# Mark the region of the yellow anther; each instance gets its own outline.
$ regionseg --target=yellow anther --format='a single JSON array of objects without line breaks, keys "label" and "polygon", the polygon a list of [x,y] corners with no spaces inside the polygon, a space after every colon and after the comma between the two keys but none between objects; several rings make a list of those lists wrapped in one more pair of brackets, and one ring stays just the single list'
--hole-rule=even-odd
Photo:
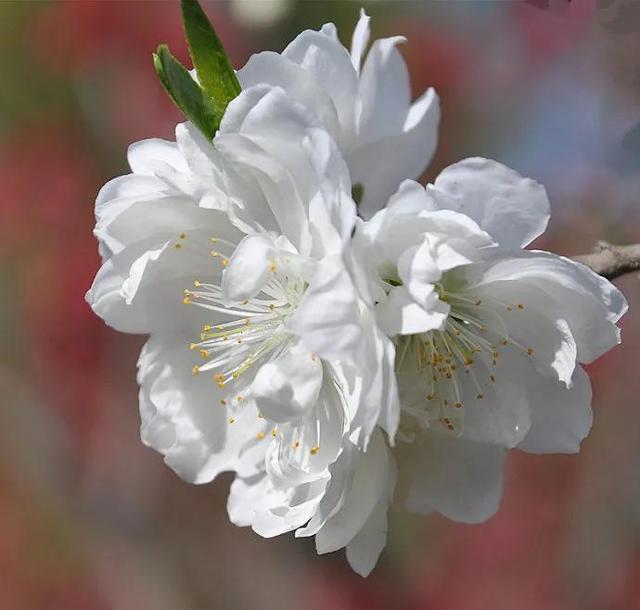
[{"label": "yellow anther", "polygon": [[200,370],[199,366],[198,365],[194,365],[192,368],[192,374],[193,376],[197,376],[199,374]]},{"label": "yellow anther", "polygon": [[203,331],[206,332],[210,331],[211,330],[211,326],[209,324],[205,324],[203,327]]},{"label": "yellow anther", "polygon": [[176,248],[174,249],[178,249],[182,248],[182,245],[180,243],[176,243],[174,247]]},{"label": "yellow anther", "polygon": [[301,442],[297,441],[292,444],[292,448],[295,449],[299,448],[300,444],[300,443]]},{"label": "yellow anther", "polygon": [[527,353],[529,356],[533,355],[534,351],[533,348],[529,347],[528,349],[527,347]]},{"label": "yellow anther", "polygon": [[426,397],[430,402],[432,400],[436,397],[432,394],[428,394]]},{"label": "yellow anther", "polygon": [[198,344],[191,342],[189,346],[189,349],[192,350],[196,348]]},{"label": "yellow anther", "polygon": [[199,352],[202,358],[207,358],[209,355],[209,351],[204,349],[201,349]]},{"label": "yellow anther", "polygon": [[462,408],[463,404],[460,402],[456,402],[454,406],[456,407],[454,408],[460,409],[458,408]]},{"label": "yellow anther", "polygon": [[189,296],[185,296],[183,299],[183,304],[190,304],[191,302],[191,300]]},{"label": "yellow anther", "polygon": [[220,401],[219,401],[221,405],[221,406],[225,406],[227,405],[227,401],[224,399],[220,399]]},{"label": "yellow anther", "polygon": [[261,440],[265,438],[265,433],[261,431],[257,433],[256,438],[259,440]]},{"label": "yellow anther", "polygon": [[214,375],[214,379],[219,387],[221,388],[225,386],[224,379],[224,375],[223,375],[219,373]]},{"label": "yellow anther", "polygon": [[277,428],[273,428],[271,431],[272,438],[273,436],[274,438],[277,434]]},{"label": "yellow anther", "polygon": [[275,273],[277,271],[277,267],[276,263],[274,259],[270,259],[268,268],[269,272]]},{"label": "yellow anther", "polygon": [[197,280],[194,280],[194,287],[199,287],[201,286],[201,282]]},{"label": "yellow anther", "polygon": [[185,238],[186,240],[186,232],[185,234],[184,232],[180,234],[179,238],[184,240]]},{"label": "yellow anther", "polygon": [[244,396],[240,395],[239,394],[236,398],[236,400],[238,403],[244,400]]},{"label": "yellow anther", "polygon": [[222,257],[221,264],[224,269],[228,265],[229,261],[229,259],[227,258],[223,258]]},{"label": "yellow anther", "polygon": [[219,256],[219,253],[217,251],[213,250],[210,253],[211,256],[215,258]]},{"label": "yellow anther", "polygon": [[230,424],[232,424],[236,421],[234,417],[230,417],[228,420],[229,425]]},{"label": "yellow anther", "polygon": [[507,305],[506,307],[507,311],[512,311],[513,307],[512,305]]},{"label": "yellow anther", "polygon": [[319,451],[320,447],[319,446],[315,446],[310,449],[310,454],[312,455],[316,455]]},{"label": "yellow anther", "polygon": [[519,303],[518,305],[517,303],[517,308],[521,310],[524,310],[525,308],[524,304]]},{"label": "yellow anther", "polygon": [[211,243],[213,244],[217,243],[218,239],[214,237],[213,237],[211,238],[210,239]]}]

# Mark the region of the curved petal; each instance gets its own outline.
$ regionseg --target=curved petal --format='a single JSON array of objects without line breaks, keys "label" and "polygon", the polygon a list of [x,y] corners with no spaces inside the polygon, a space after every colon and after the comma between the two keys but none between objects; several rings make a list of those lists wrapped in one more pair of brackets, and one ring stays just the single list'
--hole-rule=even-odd
[{"label": "curved petal", "polygon": [[517,353],[504,353],[495,367],[489,367],[488,362],[479,357],[469,368],[469,374],[458,374],[461,390],[461,400],[463,407],[454,410],[462,412],[464,430],[463,437],[472,441],[494,444],[509,448],[515,447],[524,438],[531,426],[530,408],[525,388],[528,379],[537,374],[532,368],[530,363]]},{"label": "curved petal", "polygon": [[381,500],[389,498],[389,490],[395,482],[395,467],[393,459],[386,446],[382,434],[378,432],[372,436],[367,452],[361,454],[354,471],[353,482],[344,499],[344,503],[340,509],[316,534],[316,549],[319,554],[335,551],[349,544],[363,528]]},{"label": "curved petal", "polygon": [[355,115],[355,101],[358,87],[357,74],[351,62],[350,55],[338,40],[316,31],[306,30],[287,46],[282,55],[311,73],[314,79],[323,86],[333,101],[343,132],[348,135],[354,133]]},{"label": "curved petal", "polygon": [[[327,92],[311,73],[289,59],[274,52],[267,51],[252,55],[248,62],[237,74],[243,90],[258,84],[264,83],[283,88],[292,99],[311,110],[327,131],[339,142],[341,130],[335,105]],[[247,110],[251,109],[247,102]]]},{"label": "curved petal", "polygon": [[529,306],[552,320],[565,320],[576,343],[578,361],[588,364],[620,342],[619,330],[615,324],[627,310],[627,304],[623,295],[610,282],[596,274],[585,266],[560,256],[538,251],[498,251],[491,258],[475,282],[484,291]]},{"label": "curved petal", "polygon": [[521,176],[516,172],[498,162],[481,158],[469,158],[448,167],[437,178],[433,186],[427,187],[430,194],[434,197],[441,208],[451,209],[466,214],[472,218],[502,246],[511,248],[524,247],[545,231],[549,218],[549,202],[544,187],[535,181]]},{"label": "curved petal", "polygon": [[349,358],[358,347],[362,331],[360,323],[358,300],[354,285],[340,257],[328,257],[318,264],[315,272],[309,281],[309,286],[297,309],[286,321],[286,326],[299,337],[303,345],[309,350],[328,360]]},{"label": "curved petal", "polygon": [[130,145],[128,151],[128,161],[133,173],[152,176],[160,174],[169,173],[173,171],[184,172],[188,170],[187,165],[176,143],[156,138],[136,142]]},{"label": "curved petal", "polygon": [[346,547],[346,556],[350,566],[358,574],[364,577],[368,576],[375,566],[383,549],[386,545],[388,525],[387,521],[388,501],[384,500],[379,502],[361,529]]},{"label": "curved petal", "polygon": [[260,292],[266,283],[269,276],[277,270],[275,259],[276,249],[273,239],[269,236],[262,234],[253,234],[245,237],[238,245],[231,256],[227,265],[224,269],[221,289],[224,300],[229,304],[251,298]]},{"label": "curved petal", "polygon": [[251,395],[255,402],[258,409],[265,417],[274,422],[281,423],[298,420],[307,416],[318,399],[323,379],[321,363],[315,355],[300,349],[291,349],[288,353],[261,366],[251,387]]},{"label": "curved petal", "polygon": [[389,38],[376,40],[372,45],[363,66],[359,84],[359,92],[361,100],[361,110],[358,122],[358,130],[362,143],[369,143],[387,135],[402,132],[410,103],[410,85],[408,71],[404,60],[396,47],[398,43],[406,40],[402,35]]},{"label": "curved petal", "polygon": [[194,353],[189,349],[189,338],[180,334],[152,335],[143,349],[138,362],[141,412],[141,435],[143,442],[163,454],[166,462],[179,476],[192,483],[207,483],[224,470],[236,470],[247,476],[256,472],[262,456],[253,454],[245,461],[243,455],[264,431],[266,424],[249,405],[229,419],[227,411],[220,406],[223,394],[211,378],[192,374]]},{"label": "curved petal", "polygon": [[370,34],[370,18],[366,13],[364,9],[360,9],[359,19],[356,25],[352,36],[351,49],[350,55],[353,66],[358,73],[360,72],[362,57],[369,42]]},{"label": "curved petal", "polygon": [[184,302],[184,291],[193,286],[195,280],[219,282],[221,268],[207,256],[210,237],[208,230],[190,232],[188,239],[175,239],[156,245],[155,240],[145,240],[110,257],[102,266],[85,298],[96,314],[112,327],[123,332],[141,333],[158,332],[180,329],[193,331],[206,322],[205,309],[193,306],[187,307]]},{"label": "curved petal", "polygon": [[411,448],[412,455],[408,470],[410,474],[408,495],[405,501],[405,507],[410,511],[418,513],[428,513],[434,510],[453,520],[468,523],[477,523],[487,520],[497,511],[502,493],[503,471],[506,452],[504,448],[491,444],[474,442],[462,439],[448,439],[437,434],[425,433]]},{"label": "curved petal", "polygon": [[[364,190],[362,200],[359,206],[359,212],[364,219],[369,219],[378,211],[382,209],[404,179],[417,179],[428,166],[436,149],[440,116],[440,108],[438,96],[431,87],[410,107],[400,130],[396,133],[386,135],[378,139],[356,147],[346,154],[353,184],[362,183]],[[393,162],[380,163],[380,159],[393,159]]]},{"label": "curved petal", "polygon": [[446,323],[450,306],[435,296],[430,301],[427,309],[414,301],[404,286],[393,287],[384,302],[377,304],[376,313],[379,327],[387,336],[407,335],[442,329]]},{"label": "curved petal", "polygon": [[575,370],[570,388],[554,380],[538,376],[529,380],[527,386],[528,399],[532,421],[531,427],[525,438],[518,446],[522,450],[533,453],[575,453],[579,451],[581,441],[585,439],[591,429],[593,418],[591,403],[591,386],[588,376],[579,365]]}]

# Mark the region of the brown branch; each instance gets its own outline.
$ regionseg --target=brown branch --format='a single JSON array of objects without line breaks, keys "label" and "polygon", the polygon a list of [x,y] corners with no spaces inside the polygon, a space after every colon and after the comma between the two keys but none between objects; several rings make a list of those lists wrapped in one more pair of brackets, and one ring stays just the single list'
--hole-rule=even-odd
[{"label": "brown branch", "polygon": [[611,244],[605,241],[598,241],[593,253],[584,255],[574,256],[573,259],[588,266],[594,271],[600,275],[610,280],[615,279],[625,274],[640,270],[640,243],[621,246]]}]

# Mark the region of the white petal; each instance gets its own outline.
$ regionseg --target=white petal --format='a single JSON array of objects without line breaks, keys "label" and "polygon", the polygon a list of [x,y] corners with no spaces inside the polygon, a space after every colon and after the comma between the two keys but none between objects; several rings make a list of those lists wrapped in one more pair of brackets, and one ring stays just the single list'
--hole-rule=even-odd
[{"label": "white petal", "polygon": [[330,478],[325,492],[319,503],[316,511],[306,526],[296,530],[296,537],[314,536],[328,520],[340,510],[352,483],[354,472],[354,460],[358,459],[359,453],[353,444],[346,442],[340,455],[329,467]]},{"label": "white petal", "polygon": [[263,472],[252,477],[244,478],[236,476],[231,486],[227,502],[227,509],[230,521],[235,525],[243,527],[250,526],[255,516],[255,511],[267,510],[275,503],[284,501],[285,492],[273,490],[268,478]]},{"label": "white petal", "polygon": [[[457,377],[462,389],[462,415],[464,419],[464,438],[474,441],[490,443],[511,448],[521,442],[530,428],[531,423],[530,408],[527,400],[526,385],[528,378],[537,374],[533,369],[530,362],[518,353],[506,352],[499,359],[496,367],[490,367],[489,362],[478,356],[471,367],[470,374],[466,374],[459,370]],[[491,382],[491,374],[495,378],[495,382]]]},{"label": "white petal", "polygon": [[469,215],[503,247],[524,247],[545,231],[549,217],[549,202],[544,187],[535,181],[521,176],[516,172],[495,161],[479,158],[469,158],[448,167],[439,175],[432,187],[427,188],[436,199],[440,207],[454,210]]},{"label": "white petal", "polygon": [[187,165],[175,142],[155,138],[137,142],[130,145],[128,151],[128,161],[133,173],[152,176],[174,171],[183,172],[187,172]]},{"label": "white petal", "polygon": [[371,435],[376,425],[380,426],[387,434],[390,444],[393,445],[400,418],[400,406],[395,371],[395,345],[375,324],[374,312],[367,310],[363,315],[363,325],[367,330],[365,334],[366,340],[363,344],[363,352],[356,360],[358,366],[355,370],[355,376],[362,386],[361,393],[357,402],[358,406],[352,425],[352,439],[362,450],[366,450]]},{"label": "white petal", "polygon": [[142,422],[141,431],[142,440],[165,456],[165,462],[180,476],[189,482],[202,483],[210,481],[219,473],[226,470],[237,470],[247,476],[254,473],[260,460],[255,454],[247,462],[242,459],[246,448],[256,442],[256,435],[264,430],[266,423],[257,417],[257,411],[248,407],[235,416],[236,421],[232,424],[227,423],[227,411],[220,407],[221,391],[209,377],[192,375],[194,353],[188,348],[189,337],[178,334],[153,335],[143,349],[138,363]]},{"label": "white petal", "polygon": [[583,265],[562,257],[541,251],[521,252],[496,252],[496,256],[491,260],[478,283],[495,294],[499,291],[527,306],[529,302],[548,318],[565,320],[575,340],[577,348],[577,357],[580,362],[589,363],[619,343],[619,330],[615,324],[626,311],[627,305],[625,298],[612,284]]},{"label": "white petal", "polygon": [[444,328],[450,308],[448,304],[438,299],[434,299],[427,310],[414,301],[404,286],[398,286],[391,289],[386,301],[379,304],[376,309],[378,323],[382,331],[389,336],[413,334]]},{"label": "white petal", "polygon": [[102,265],[85,297],[96,314],[112,327],[123,332],[141,333],[158,332],[179,329],[192,330],[205,322],[205,310],[183,304],[183,291],[191,287],[196,279],[217,281],[216,268],[199,250],[206,247],[206,243],[209,239],[208,234],[201,231],[192,233],[190,241],[179,249],[175,248],[176,240],[172,240],[155,249],[155,244],[143,241],[112,256]]},{"label": "white petal", "polygon": [[[273,52],[268,51],[252,55],[248,62],[237,74],[243,89],[262,83],[266,83],[284,89],[291,98],[312,111],[316,118],[335,139],[339,140],[341,131],[335,106],[327,92],[311,73],[289,59]],[[248,99],[245,108],[246,113],[251,107]],[[225,128],[229,131],[228,122],[225,116]]]},{"label": "white petal", "polygon": [[410,486],[405,505],[408,510],[419,513],[426,513],[436,510],[451,519],[468,523],[477,523],[487,520],[495,513],[499,505],[502,493],[503,469],[506,452],[502,447],[491,444],[473,442],[462,439],[448,439],[436,434],[425,433],[420,440],[412,445],[412,461],[408,467],[410,471]]},{"label": "white petal", "polygon": [[357,75],[348,52],[337,40],[318,32],[308,30],[303,32],[287,46],[282,55],[311,73],[329,94],[334,103],[339,120],[344,132],[353,134],[355,102],[358,84]]},{"label": "white petal", "polygon": [[225,134],[217,136],[216,145],[227,161],[231,162],[238,175],[244,174],[246,180],[256,181],[262,198],[239,203],[248,209],[245,218],[255,231],[272,230],[287,237],[301,254],[307,254],[311,247],[307,210],[308,200],[301,198],[302,183],[305,179],[309,188],[309,180],[313,179],[307,161],[307,169],[296,175],[292,173],[265,149],[248,137],[234,134]]},{"label": "white petal", "polygon": [[386,545],[388,528],[387,517],[388,504],[386,500],[380,501],[360,531],[349,543],[346,547],[346,557],[353,570],[362,577],[368,576],[375,566],[383,549]]},{"label": "white petal", "polygon": [[364,9],[361,9],[359,19],[353,33],[351,45],[351,60],[356,71],[360,71],[362,57],[369,42],[370,32],[369,21],[370,23],[370,18],[366,13]]},{"label": "white petal", "polygon": [[251,387],[251,395],[254,400],[259,411],[266,417],[275,422],[282,423],[300,419],[307,416],[318,399],[323,378],[322,371],[322,366],[318,357],[301,349],[292,349],[286,354],[261,366]]},{"label": "white petal", "polygon": [[326,359],[339,359],[350,356],[359,344],[362,332],[359,321],[359,310],[357,296],[353,283],[341,260],[337,257],[329,257],[319,263],[314,274],[310,280],[308,289],[296,310],[286,321],[286,326],[298,336],[307,349]]},{"label": "white petal", "polygon": [[158,246],[172,238],[177,239],[184,234],[188,240],[191,231],[211,226],[211,236],[223,237],[227,240],[236,243],[243,236],[229,222],[227,215],[215,210],[206,210],[199,207],[190,199],[184,196],[168,195],[150,193],[132,198],[114,200],[112,204],[121,208],[117,214],[106,214],[97,222],[94,233],[98,239],[103,240],[113,253],[121,252],[124,248],[145,240],[153,239]]},{"label": "white petal", "polygon": [[318,190],[310,201],[308,214],[313,241],[312,256],[319,258],[332,254],[340,253],[351,237],[357,216],[356,207],[350,195],[351,184],[348,169],[334,142],[323,129],[311,129],[304,141],[304,146],[318,181]]},{"label": "white petal", "polygon": [[364,526],[381,499],[388,498],[390,487],[395,479],[395,467],[393,463],[393,459],[387,449],[382,434],[378,432],[372,438],[367,451],[362,454],[357,464],[352,484],[345,498],[341,509],[316,533],[316,549],[320,554],[334,551],[349,544]]},{"label": "white petal", "polygon": [[522,450],[534,453],[574,453],[579,451],[580,443],[588,434],[591,428],[593,417],[591,405],[591,386],[588,376],[579,365],[575,370],[570,389],[560,382],[540,376],[528,379],[527,388],[532,424],[528,434],[518,446]]},{"label": "white petal", "polygon": [[437,210],[431,198],[427,197],[425,187],[413,180],[407,179],[400,184],[397,190],[391,197],[388,202],[386,207],[390,210],[390,214],[412,214],[417,215],[423,212],[432,212]]},{"label": "white petal", "polygon": [[[406,178],[416,179],[422,174],[429,164],[436,148],[440,115],[439,99],[433,89],[428,89],[410,108],[400,131],[385,136],[375,141],[364,143],[345,154],[351,171],[353,184],[360,183],[364,186],[363,198],[358,208],[362,218],[368,219],[385,206],[389,198],[396,190],[399,184]],[[380,159],[392,159],[392,162],[381,163]]]},{"label": "white petal", "polygon": [[231,256],[223,274],[222,283],[222,294],[224,299],[228,304],[235,303],[251,298],[261,291],[270,276],[276,270],[276,248],[272,237],[261,234],[254,234],[246,237],[239,243]]},{"label": "white petal", "polygon": [[362,102],[362,107],[359,119],[359,133],[363,142],[372,142],[386,135],[402,132],[410,101],[410,86],[408,70],[404,61],[396,46],[400,42],[406,41],[403,36],[375,40],[363,66],[360,79],[359,90]]}]

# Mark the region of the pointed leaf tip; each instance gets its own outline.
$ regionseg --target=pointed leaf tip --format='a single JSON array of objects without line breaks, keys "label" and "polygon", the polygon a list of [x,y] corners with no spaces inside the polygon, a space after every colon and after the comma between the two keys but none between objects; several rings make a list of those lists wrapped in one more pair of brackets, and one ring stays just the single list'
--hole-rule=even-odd
[{"label": "pointed leaf tip", "polygon": [[182,0],[181,4],[184,28],[190,55],[198,77],[199,82],[205,93],[210,99],[220,121],[229,102],[235,98],[240,92],[241,88],[231,63],[211,23],[197,0]]}]

